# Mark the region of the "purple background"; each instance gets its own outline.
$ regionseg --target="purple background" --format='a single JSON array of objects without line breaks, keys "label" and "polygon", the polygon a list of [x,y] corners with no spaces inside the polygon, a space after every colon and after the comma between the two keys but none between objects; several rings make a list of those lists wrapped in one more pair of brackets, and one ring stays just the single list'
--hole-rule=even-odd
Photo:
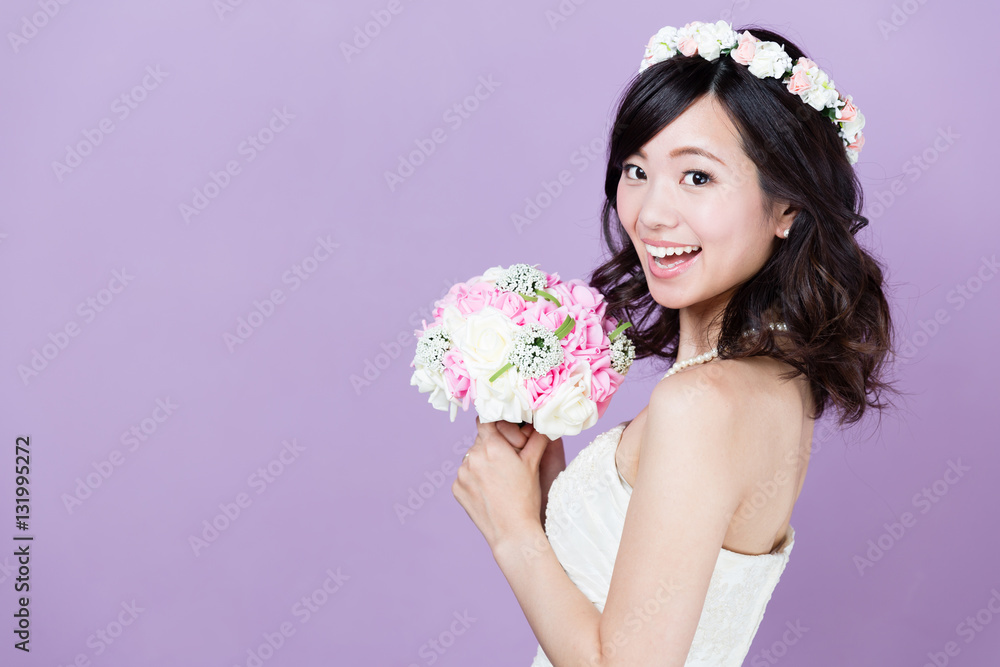
[{"label": "purple background", "polygon": [[[264,665],[529,665],[537,643],[484,540],[450,492],[453,471],[476,431],[471,413],[450,422],[409,385],[415,328],[447,286],[495,265],[525,261],[569,277],[585,277],[603,256],[598,233],[606,134],[616,99],[637,68],[647,39],[660,27],[696,20],[762,23],[791,37],[854,98],[867,117],[866,144],[857,168],[867,195],[865,245],[886,262],[904,356],[896,371],[908,396],[897,411],[841,434],[817,424],[811,470],[794,516],[797,545],[747,658],[747,665],[923,665],[955,641],[951,665],[984,665],[1000,653],[1000,606],[997,518],[996,354],[999,281],[987,264],[1000,247],[994,196],[998,141],[990,95],[997,45],[975,27],[996,25],[997,8],[974,3],[851,2],[829,5],[759,0],[678,5],[650,2],[550,2],[243,2],[223,12],[212,2],[71,2],[15,0],[4,4],[2,176],[5,203],[0,232],[4,316],[2,430],[0,598],[4,665],[103,665],[247,665],[268,634],[294,628]],[[13,650],[14,439],[31,435],[31,653]],[[640,362],[598,426],[565,442],[571,458],[598,433],[641,411],[660,373]],[[444,140],[394,189],[384,177],[439,128]],[[572,180],[527,226],[512,222],[565,169]],[[347,56],[341,49],[375,20],[386,22],[363,48]],[[196,552],[189,541],[208,521],[225,527]],[[422,485],[427,499],[402,521],[396,512]],[[855,562],[880,541],[889,550],[863,571]],[[898,540],[886,529],[907,511],[914,519]],[[226,344],[249,316],[258,324],[240,343]],[[953,484],[943,481],[951,461],[970,468]],[[795,622],[808,630],[791,645],[781,636]],[[340,568],[340,588],[328,596],[321,587]],[[308,596],[319,602],[306,618],[296,603]],[[72,169],[54,168],[82,143]],[[444,114],[455,105],[467,105],[466,117]],[[464,613],[475,620],[466,628],[451,622]],[[937,502],[914,502],[925,487]],[[203,208],[185,219],[180,205]],[[107,645],[97,630],[118,635]]]}]

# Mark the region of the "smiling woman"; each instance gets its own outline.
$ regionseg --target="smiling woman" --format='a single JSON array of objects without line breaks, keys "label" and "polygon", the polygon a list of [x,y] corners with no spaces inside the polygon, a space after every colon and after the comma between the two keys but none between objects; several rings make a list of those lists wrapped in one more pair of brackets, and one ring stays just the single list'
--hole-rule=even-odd
[{"label": "smiling woman", "polygon": [[[861,139],[845,146],[845,132],[860,138],[863,117],[850,100],[842,107],[820,111],[789,90],[794,78],[761,77],[755,68],[762,57],[779,62],[769,44],[779,46],[791,69],[811,63],[797,46],[773,32],[753,27],[732,32],[738,39],[729,53],[710,58],[684,45],[707,37],[674,37],[676,50],[667,58],[646,60],[618,105],[606,171],[602,234],[611,257],[591,274],[590,284],[607,296],[609,313],[635,323],[636,358],[656,357],[670,361],[690,357],[709,340],[708,325],[718,325],[717,345],[721,359],[770,355],[808,377],[817,403],[817,419],[831,403],[842,409],[841,425],[861,420],[866,408],[887,407],[869,398],[894,389],[881,378],[892,347],[892,327],[881,266],[854,238],[869,222],[862,214],[863,192],[852,167]],[[762,41],[747,67],[736,54],[756,38]],[[789,327],[781,345],[771,326],[776,316]],[[845,117],[849,107],[857,125],[831,119],[831,114]],[[816,88],[832,88],[832,82],[815,73]],[[664,28],[649,42],[660,47]],[[686,261],[677,263],[678,248]]]},{"label": "smiling woman", "polygon": [[[755,28],[738,32],[723,21],[662,28],[649,42],[639,72],[620,101],[609,144],[602,232],[612,257],[591,274],[591,285],[606,296],[608,314],[633,324],[637,358],[654,357],[674,362],[637,417],[600,434],[552,480],[541,502],[539,469],[547,443],[543,435],[508,424],[483,424],[453,490],[485,536],[539,643],[533,667],[576,665],[739,666],[743,662],[794,545],[791,515],[804,483],[815,422],[830,405],[840,410],[840,426],[860,420],[866,409],[888,407],[877,398],[894,388],[882,376],[892,345],[892,329],[880,265],[858,243],[854,235],[865,226],[860,185],[852,169],[863,144],[864,117],[799,48],[774,32]],[[534,519],[540,504],[544,526]]]}]

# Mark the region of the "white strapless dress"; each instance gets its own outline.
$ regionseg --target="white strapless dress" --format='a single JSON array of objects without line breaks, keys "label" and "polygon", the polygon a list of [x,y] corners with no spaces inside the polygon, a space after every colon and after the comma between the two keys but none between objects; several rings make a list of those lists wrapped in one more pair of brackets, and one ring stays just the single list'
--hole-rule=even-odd
[{"label": "white strapless dress", "polygon": [[[615,455],[621,435],[628,423],[624,422],[599,435],[572,460],[551,484],[546,511],[545,530],[554,552],[570,579],[600,611],[604,609],[632,489],[617,469]],[[794,542],[794,529],[790,526],[783,543],[776,550],[766,554],[748,555],[721,549],[711,580],[702,612],[685,665],[692,667],[740,667],[762,620],[766,606],[788,561]],[[553,667],[540,644],[531,667]]]}]

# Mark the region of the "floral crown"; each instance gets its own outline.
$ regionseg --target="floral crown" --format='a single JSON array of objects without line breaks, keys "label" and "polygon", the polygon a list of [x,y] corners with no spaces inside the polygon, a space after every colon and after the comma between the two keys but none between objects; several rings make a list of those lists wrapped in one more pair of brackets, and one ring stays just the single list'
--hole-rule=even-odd
[{"label": "floral crown", "polygon": [[853,104],[851,96],[841,96],[830,77],[810,59],[801,56],[794,64],[781,43],[759,40],[747,31],[737,34],[728,22],[720,20],[713,24],[697,21],[691,22],[680,28],[669,26],[663,27],[649,40],[639,69],[640,73],[650,66],[681,53],[686,56],[700,55],[710,61],[728,53],[738,64],[749,65],[749,71],[758,78],[775,78],[781,80],[790,92],[796,94],[807,104],[820,111],[837,126],[850,164],[855,164],[865,141],[862,131],[865,121],[864,115]]}]

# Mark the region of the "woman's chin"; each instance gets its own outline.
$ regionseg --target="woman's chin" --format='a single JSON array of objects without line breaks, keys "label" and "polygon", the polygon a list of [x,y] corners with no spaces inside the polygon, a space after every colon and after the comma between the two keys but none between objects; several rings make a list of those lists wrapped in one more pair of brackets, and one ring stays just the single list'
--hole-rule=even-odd
[{"label": "woman's chin", "polygon": [[659,305],[665,308],[677,310],[690,305],[690,301],[678,299],[676,294],[664,293],[670,291],[660,288],[655,289],[651,289],[650,293],[654,301]]}]

